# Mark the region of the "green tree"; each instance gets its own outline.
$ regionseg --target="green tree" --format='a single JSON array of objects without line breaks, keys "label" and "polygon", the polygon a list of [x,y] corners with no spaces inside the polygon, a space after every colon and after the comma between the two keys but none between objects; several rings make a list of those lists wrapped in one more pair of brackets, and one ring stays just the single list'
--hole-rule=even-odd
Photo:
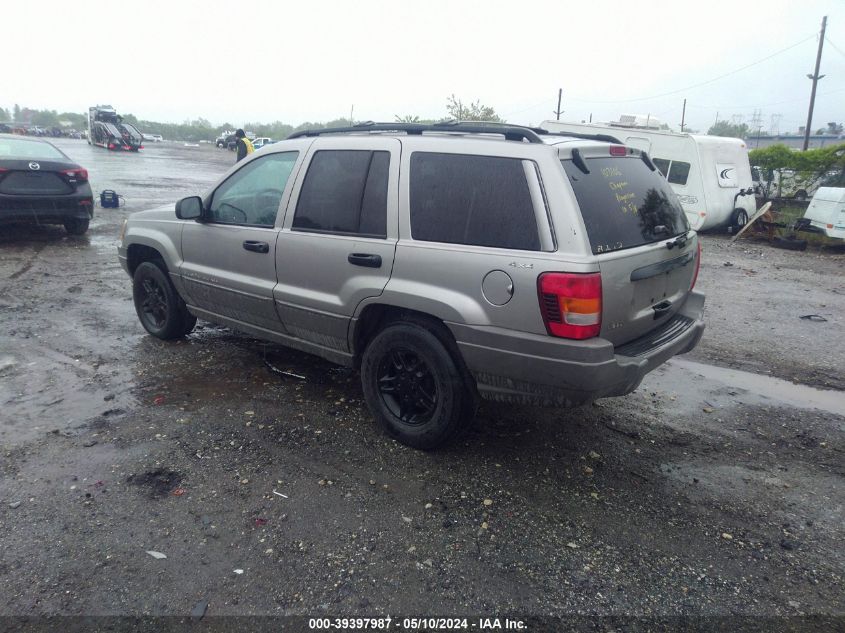
[{"label": "green tree", "polygon": [[21,120],[21,109],[19,105],[18,104],[14,104],[13,111],[13,121],[18,122]]},{"label": "green tree", "polygon": [[765,148],[752,150],[748,153],[750,162],[760,169],[762,178],[767,184],[767,190],[772,195],[781,195],[771,183],[788,181],[795,188],[806,188],[823,180],[826,184],[845,181],[845,143],[831,146],[803,151],[796,151],[782,144],[773,145]]},{"label": "green tree", "polygon": [[480,104],[480,100],[467,104],[465,104],[453,94],[448,98],[447,105],[447,113],[450,118],[461,121],[476,121],[499,122],[505,121],[497,115],[493,107]]},{"label": "green tree", "polygon": [[59,126],[59,118],[57,112],[54,110],[38,110],[32,111],[32,115],[30,121],[33,125],[50,128]]},{"label": "green tree", "polygon": [[63,112],[58,115],[59,120],[68,122],[71,128],[81,130],[85,128],[87,123],[85,114],[74,112]]},{"label": "green tree", "polygon": [[745,139],[749,133],[749,129],[747,124],[734,124],[727,121],[719,121],[708,129],[707,134],[717,136],[739,138]]},{"label": "green tree", "polygon": [[10,121],[11,117],[11,115],[9,111],[4,108],[0,107],[0,121]]}]

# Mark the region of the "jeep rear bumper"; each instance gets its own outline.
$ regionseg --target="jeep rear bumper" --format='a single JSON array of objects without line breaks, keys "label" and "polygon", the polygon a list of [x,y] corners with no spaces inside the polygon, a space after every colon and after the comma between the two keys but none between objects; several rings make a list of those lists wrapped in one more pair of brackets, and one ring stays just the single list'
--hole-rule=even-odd
[{"label": "jeep rear bumper", "polygon": [[606,340],[599,338],[577,341],[496,328],[448,323],[469,370],[476,380],[480,395],[488,399],[548,406],[576,406],[599,398],[625,395],[637,388],[645,375],[673,356],[691,351],[698,343],[703,333],[704,295],[692,291],[681,310],[669,321],[644,337],[618,347]]}]

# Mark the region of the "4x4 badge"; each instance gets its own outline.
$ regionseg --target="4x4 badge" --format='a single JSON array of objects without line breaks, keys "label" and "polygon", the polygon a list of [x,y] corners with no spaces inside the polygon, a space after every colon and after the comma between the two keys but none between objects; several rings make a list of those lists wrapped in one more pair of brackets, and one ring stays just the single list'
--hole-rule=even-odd
[{"label": "4x4 badge", "polygon": [[512,262],[508,264],[511,267],[516,268],[533,269],[534,265],[533,263],[526,263]]},{"label": "4x4 badge", "polygon": [[30,162],[28,165],[31,170],[39,170],[40,168],[40,164],[36,162],[32,161],[34,162]]}]

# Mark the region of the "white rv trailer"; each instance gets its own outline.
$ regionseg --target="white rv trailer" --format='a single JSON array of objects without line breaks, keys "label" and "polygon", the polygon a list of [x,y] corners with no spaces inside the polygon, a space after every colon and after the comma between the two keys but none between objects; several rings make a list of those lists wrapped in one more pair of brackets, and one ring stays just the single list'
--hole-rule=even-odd
[{"label": "white rv trailer", "polygon": [[573,123],[550,120],[542,122],[541,127],[555,133],[602,134],[617,138],[621,143],[647,152],[678,196],[692,228],[702,230],[725,226],[736,229],[744,225],[756,210],[752,179],[747,147],[741,139],[681,133],[642,127],[609,123]]},{"label": "white rv trailer", "polygon": [[816,192],[804,215],[813,227],[823,232],[829,238],[845,239],[845,188],[829,187],[821,187]]}]

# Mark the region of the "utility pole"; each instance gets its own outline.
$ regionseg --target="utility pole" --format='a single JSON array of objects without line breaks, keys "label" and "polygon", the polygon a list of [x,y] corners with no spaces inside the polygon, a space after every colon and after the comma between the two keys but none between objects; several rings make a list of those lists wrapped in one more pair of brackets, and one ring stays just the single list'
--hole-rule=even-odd
[{"label": "utility pole", "polygon": [[714,123],[714,127],[718,124],[719,120],[719,113],[717,110],[716,117]]},{"label": "utility pole", "polygon": [[558,99],[557,110],[553,112],[556,114],[556,120],[560,121],[560,116],[562,113],[561,107],[562,93],[562,89],[563,88],[559,89]]},{"label": "utility pole", "polygon": [[826,27],[827,16],[824,16],[822,22],[814,73],[811,75],[809,74],[806,76],[812,80],[812,85],[807,122],[805,130],[803,145],[802,149],[805,151],[808,149],[809,141],[809,137],[811,133],[812,119],[817,86],[817,81],[825,76],[819,74],[820,64]]},{"label": "utility pole", "polygon": [[684,131],[685,123],[685,119],[686,97],[683,102],[682,116],[682,120],[680,124],[681,132],[682,134]]},{"label": "utility pole", "polygon": [[353,114],[354,116],[354,104],[351,105],[350,118],[350,126],[354,125]]}]

